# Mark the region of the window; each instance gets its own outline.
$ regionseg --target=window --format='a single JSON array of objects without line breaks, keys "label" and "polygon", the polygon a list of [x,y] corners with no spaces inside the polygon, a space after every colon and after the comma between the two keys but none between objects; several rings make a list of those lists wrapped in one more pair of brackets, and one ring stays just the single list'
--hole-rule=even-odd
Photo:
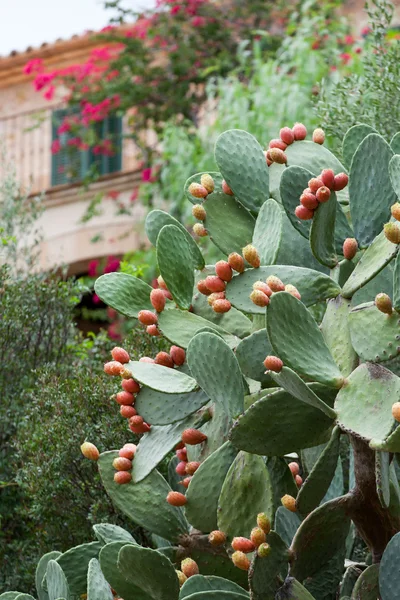
[{"label": "window", "polygon": [[52,135],[52,141],[57,139],[61,142],[62,148],[58,153],[52,155],[51,174],[51,185],[55,186],[68,183],[78,182],[84,178],[89,169],[96,167],[99,174],[104,175],[120,171],[122,164],[121,156],[122,140],[122,121],[121,117],[113,116],[107,118],[96,126],[96,134],[100,140],[111,139],[115,152],[112,156],[108,156],[100,154],[95,154],[92,149],[79,151],[68,147],[68,141],[72,139],[71,133],[66,132],[58,135],[57,131],[64,118],[69,114],[67,110],[62,109],[53,112]]}]

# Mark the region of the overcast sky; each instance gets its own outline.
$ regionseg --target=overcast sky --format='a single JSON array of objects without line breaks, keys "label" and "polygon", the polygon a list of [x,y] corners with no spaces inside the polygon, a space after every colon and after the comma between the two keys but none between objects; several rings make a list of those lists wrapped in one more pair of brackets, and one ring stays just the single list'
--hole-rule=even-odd
[{"label": "overcast sky", "polygon": [[[96,30],[106,26],[112,11],[104,9],[102,0],[0,0],[0,55],[7,55],[13,50],[21,51],[30,46],[38,46],[44,42],[52,42],[59,38],[67,39],[74,34],[82,34],[86,29]],[[153,4],[153,0],[125,0],[125,5],[139,9]]]}]

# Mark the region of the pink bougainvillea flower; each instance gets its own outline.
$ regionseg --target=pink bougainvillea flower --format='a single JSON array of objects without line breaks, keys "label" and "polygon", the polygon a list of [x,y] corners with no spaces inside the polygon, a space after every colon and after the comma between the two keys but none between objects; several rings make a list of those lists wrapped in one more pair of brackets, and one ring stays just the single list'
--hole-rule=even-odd
[{"label": "pink bougainvillea flower", "polygon": [[52,143],[51,146],[51,152],[52,154],[56,154],[60,152],[61,150],[61,144],[59,139],[55,139]]},{"label": "pink bougainvillea flower", "polygon": [[42,59],[37,59],[37,58],[31,60],[27,62],[23,68],[23,73],[27,75],[43,70],[43,63]]},{"label": "pink bougainvillea flower", "polygon": [[120,260],[112,256],[111,256],[107,258],[107,263],[104,269],[104,274],[109,273],[117,271],[120,265]]},{"label": "pink bougainvillea flower", "polygon": [[141,176],[142,182],[150,182],[151,180],[152,170],[150,166],[149,168],[142,169]]},{"label": "pink bougainvillea flower", "polygon": [[346,65],[349,63],[352,57],[351,54],[345,52],[345,53],[340,54],[340,57],[343,64]]},{"label": "pink bougainvillea flower", "polygon": [[120,192],[115,190],[112,190],[107,193],[107,196],[113,200],[117,200],[120,194]]},{"label": "pink bougainvillea flower", "polygon": [[44,98],[49,101],[53,99],[55,92],[56,89],[54,85],[50,85],[44,94]]},{"label": "pink bougainvillea flower", "polygon": [[97,260],[93,260],[89,262],[88,269],[88,276],[91,277],[96,277],[97,275],[97,270],[99,265],[99,261]]},{"label": "pink bougainvillea flower", "polygon": [[132,203],[136,201],[138,199],[139,193],[139,188],[136,188],[131,194],[129,199]]},{"label": "pink bougainvillea flower", "polygon": [[94,293],[92,297],[92,299],[94,304],[98,304],[101,303],[101,300],[98,295]]},{"label": "pink bougainvillea flower", "polygon": [[355,41],[355,38],[351,35],[346,35],[344,41],[346,45],[353,45]]}]

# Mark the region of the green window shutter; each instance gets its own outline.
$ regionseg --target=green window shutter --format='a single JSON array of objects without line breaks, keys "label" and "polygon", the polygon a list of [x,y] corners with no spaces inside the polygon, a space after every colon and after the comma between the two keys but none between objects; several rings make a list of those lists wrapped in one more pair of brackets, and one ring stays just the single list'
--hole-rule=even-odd
[{"label": "green window shutter", "polygon": [[82,179],[89,166],[89,153],[86,151],[77,151],[75,148],[68,149],[68,140],[73,137],[68,131],[59,135],[57,133],[58,128],[66,116],[74,113],[65,109],[60,109],[53,112],[52,129],[52,141],[58,139],[62,146],[61,151],[52,155],[51,172],[51,185],[54,186],[76,182]]},{"label": "green window shutter", "polygon": [[103,140],[110,139],[112,143],[114,152],[113,156],[100,155],[96,155],[91,151],[90,165],[95,164],[99,175],[106,175],[112,173],[121,171],[122,167],[122,118],[114,115],[109,117],[108,117],[96,125],[96,134],[99,140]]}]

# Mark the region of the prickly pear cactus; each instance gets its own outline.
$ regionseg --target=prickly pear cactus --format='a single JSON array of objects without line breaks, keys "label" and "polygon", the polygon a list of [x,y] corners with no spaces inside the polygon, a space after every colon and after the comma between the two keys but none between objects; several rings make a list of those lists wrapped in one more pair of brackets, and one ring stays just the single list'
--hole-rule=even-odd
[{"label": "prickly pear cactus", "polygon": [[[350,129],[344,140],[345,167],[323,146],[324,132],[316,129],[309,141],[304,124],[283,128],[265,152],[252,135],[240,130],[227,131],[217,139],[215,154],[219,172],[193,174],[183,191],[193,205],[194,235],[162,210],[153,211],[147,216],[146,230],[156,250],[160,274],[155,290],[129,274],[111,273],[98,278],[95,288],[99,297],[122,314],[139,319],[150,335],[162,336],[171,343],[170,351],[132,361],[125,349],[115,348],[104,372],[117,379],[115,401],[127,423],[127,444],[99,455],[94,445],[85,441],[81,453],[97,462],[103,483],[115,506],[154,535],[154,548],[141,548],[128,532],[107,524],[94,527],[98,540],[60,554],[45,555],[38,566],[37,585],[40,600],[76,597],[85,593],[97,600],[109,600],[112,593],[126,600],[337,600],[393,600],[399,596],[400,530],[400,491],[397,455],[400,451],[400,222],[400,157],[376,131],[363,124]],[[221,253],[216,265],[205,265],[195,239],[208,236]],[[168,482],[157,468],[169,457]],[[142,436],[137,446],[129,442],[130,431]],[[9,591],[3,600],[14,600],[19,593]]]}]

